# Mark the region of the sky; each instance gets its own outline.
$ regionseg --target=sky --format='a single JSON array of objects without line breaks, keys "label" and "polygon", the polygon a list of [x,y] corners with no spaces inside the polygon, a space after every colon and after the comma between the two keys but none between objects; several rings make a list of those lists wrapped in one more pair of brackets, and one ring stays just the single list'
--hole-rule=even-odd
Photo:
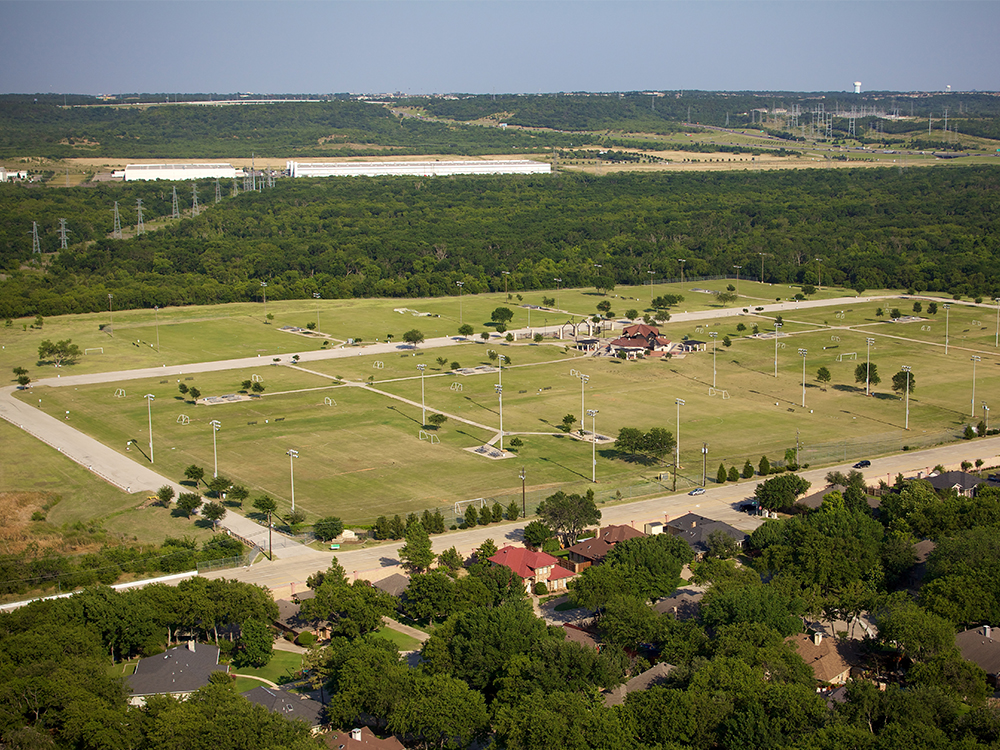
[{"label": "sky", "polygon": [[223,0],[0,0],[0,93],[386,93],[524,93],[656,90],[848,91],[860,80],[864,91],[1000,90],[1000,2],[989,0],[867,0],[639,0]]}]

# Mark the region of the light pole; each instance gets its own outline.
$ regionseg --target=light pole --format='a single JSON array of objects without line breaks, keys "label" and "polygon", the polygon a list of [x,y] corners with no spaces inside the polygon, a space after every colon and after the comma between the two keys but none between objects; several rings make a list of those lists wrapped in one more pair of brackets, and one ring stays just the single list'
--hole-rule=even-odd
[{"label": "light pole", "polygon": [[703,487],[705,487],[707,483],[707,462],[708,448],[707,443],[703,443],[702,453],[703,455],[703,481],[701,485]]},{"label": "light pole", "polygon": [[298,450],[291,449],[286,452],[290,459],[290,471],[291,493],[291,509],[293,513],[295,510],[294,477],[294,461],[299,455]]},{"label": "light pole", "polygon": [[320,323],[320,308],[318,300],[321,299],[321,294],[317,292],[312,293],[313,298],[317,300],[317,332],[321,332]]},{"label": "light pole", "polygon": [[504,278],[505,288],[504,293],[506,298],[508,294],[508,278],[511,272],[507,271],[501,271]]},{"label": "light pole", "polygon": [[673,483],[673,491],[676,490],[677,475],[679,468],[679,447],[680,425],[680,407],[685,405],[685,400],[679,398],[675,398],[675,402],[677,409],[676,436],[675,443],[675,461]]},{"label": "light pole", "polygon": [[986,429],[988,435],[989,427],[988,422],[990,409],[989,408],[985,401],[983,401],[982,405],[984,413],[984,422]]},{"label": "light pole", "polygon": [[262,289],[264,312],[265,323],[267,322],[266,299],[266,293],[267,283],[261,280],[260,284]]},{"label": "light pole", "polygon": [[684,264],[687,260],[678,258],[680,265],[680,281],[683,286],[684,280],[683,274],[684,268]]},{"label": "light pole", "polygon": [[503,424],[502,401],[502,384],[495,384],[495,390],[498,396],[499,402],[500,429],[499,436],[499,441],[501,453],[503,452]]},{"label": "light pole", "polygon": [[949,341],[950,319],[950,308],[951,306],[948,302],[942,305],[946,311],[946,329],[945,350],[945,354],[948,354]]},{"label": "light pole", "polygon": [[590,376],[582,373],[578,373],[578,376],[581,382],[581,432],[584,428],[585,402],[585,385],[589,382]]},{"label": "light pole", "polygon": [[422,417],[422,425],[426,426],[427,423],[426,416],[424,390],[424,372],[426,368],[426,364],[418,364],[417,369],[419,370],[421,378],[421,395]]},{"label": "light pole", "polygon": [[460,292],[460,325],[464,324],[463,312],[462,303],[462,291],[463,293],[464,282],[460,281],[456,282],[456,284],[459,288]]},{"label": "light pole", "polygon": [[519,473],[519,477],[522,483],[522,517],[526,517],[526,501],[525,488],[526,472],[524,467],[522,467]]},{"label": "light pole", "polygon": [[867,345],[867,353],[866,376],[866,396],[870,395],[870,387],[869,383],[870,375],[870,347],[875,344],[875,339],[870,337],[866,339]]},{"label": "light pole", "polygon": [[[651,270],[646,272],[650,275],[650,291],[651,307],[653,302],[653,279],[655,272]],[[1000,318],[997,319],[1000,320]]]},{"label": "light pole", "polygon": [[110,334],[112,338],[114,337],[113,328],[113,309],[112,304],[113,294],[109,293],[108,295],[109,303],[109,307],[110,325],[109,323]]},{"label": "light pole", "polygon": [[761,275],[760,280],[763,285],[764,277],[764,261],[765,253],[761,252],[756,253],[760,256],[761,264]]},{"label": "light pole", "polygon": [[557,294],[555,300],[555,308],[558,309],[558,294],[560,290],[560,286],[562,279],[560,278],[554,278],[554,280],[557,284]]},{"label": "light pole", "polygon": [[905,406],[905,418],[904,429],[909,430],[908,425],[909,409],[908,405],[909,387],[911,367],[905,365],[901,367],[902,371],[906,373]]},{"label": "light pole", "polygon": [[217,446],[216,434],[222,426],[219,420],[211,420],[210,425],[213,429],[213,444],[214,468],[213,477],[218,478]]},{"label": "light pole", "polygon": [[736,269],[736,290],[737,298],[739,295],[739,272],[742,267],[741,265],[734,265],[733,268]]},{"label": "light pole", "polygon": [[997,320],[995,342],[995,347],[1000,347],[1000,297],[994,299],[994,301],[997,302]]},{"label": "light pole", "polygon": [[151,404],[155,397],[153,394],[146,394],[144,397],[147,401],[148,422],[149,428],[149,438],[150,458],[150,462],[154,464],[153,437],[151,419]]},{"label": "light pole", "polygon": [[781,323],[774,323],[775,331],[775,341],[774,364],[774,377],[777,378],[778,369],[777,368],[778,339],[779,335],[779,331],[783,324]]},{"label": "light pole", "polygon": [[716,363],[717,341],[718,331],[713,331],[708,334],[713,339],[713,388],[717,387],[716,386]]},{"label": "light pole", "polygon": [[158,354],[160,351],[160,344],[158,330],[158,306],[154,306],[154,314],[156,334],[156,340],[157,344],[156,347]]},{"label": "light pole", "polygon": [[[595,262],[594,267],[596,270],[597,268],[596,273],[597,279],[596,283],[600,285],[600,269],[603,267],[602,264],[596,264]],[[595,287],[596,289],[596,285],[595,283]]]},{"label": "light pole", "polygon": [[822,289],[821,278],[821,258],[817,257],[815,259],[817,263],[817,268],[818,280],[817,287]]},{"label": "light pole", "polygon": [[802,376],[802,407],[805,408],[805,375],[806,363],[807,349],[803,348],[799,348],[798,351],[799,354],[802,358],[803,365]]},{"label": "light pole", "polygon": [[600,410],[592,409],[587,411],[586,414],[592,418],[592,482],[596,484],[596,416]]},{"label": "light pole", "polygon": [[977,355],[973,355],[971,358],[973,365],[972,392],[972,404],[971,417],[975,417],[975,388],[976,382],[975,375],[977,363],[981,361],[981,356]]}]

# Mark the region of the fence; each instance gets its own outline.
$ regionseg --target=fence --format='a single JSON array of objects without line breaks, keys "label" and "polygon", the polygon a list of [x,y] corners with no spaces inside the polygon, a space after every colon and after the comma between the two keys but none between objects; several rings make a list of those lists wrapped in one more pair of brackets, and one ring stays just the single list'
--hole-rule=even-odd
[{"label": "fence", "polygon": [[197,568],[199,574],[206,572],[232,568],[249,566],[259,553],[263,551],[254,546],[250,553],[239,556],[214,560],[199,562]]}]

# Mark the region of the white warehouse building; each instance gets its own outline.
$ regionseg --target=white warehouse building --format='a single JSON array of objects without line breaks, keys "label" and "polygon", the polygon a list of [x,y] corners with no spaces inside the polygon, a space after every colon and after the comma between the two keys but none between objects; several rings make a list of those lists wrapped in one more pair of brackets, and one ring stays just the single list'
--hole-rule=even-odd
[{"label": "white warehouse building", "polygon": [[237,170],[231,164],[215,163],[202,163],[200,164],[134,164],[126,165],[124,177],[125,181],[148,180],[187,180],[213,178],[236,178]]},{"label": "white warehouse building", "polygon": [[303,163],[288,161],[286,167],[290,177],[390,176],[412,175],[417,176],[436,176],[486,174],[551,174],[551,164],[527,160],[482,160],[480,161],[406,161],[382,162]]}]

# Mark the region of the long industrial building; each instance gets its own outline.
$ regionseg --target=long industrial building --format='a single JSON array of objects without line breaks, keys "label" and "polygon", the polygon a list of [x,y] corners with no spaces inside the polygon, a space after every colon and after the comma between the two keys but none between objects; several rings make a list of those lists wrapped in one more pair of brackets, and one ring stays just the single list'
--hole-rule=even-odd
[{"label": "long industrial building", "polygon": [[483,174],[551,174],[551,164],[527,160],[482,160],[480,161],[411,161],[377,162],[303,163],[288,161],[286,167],[291,177],[391,176],[407,175],[418,176],[437,176]]},{"label": "long industrial building", "polygon": [[125,181],[148,180],[187,180],[213,178],[235,178],[237,174],[237,169],[230,164],[216,163],[203,163],[199,164],[130,164],[125,167]]}]

